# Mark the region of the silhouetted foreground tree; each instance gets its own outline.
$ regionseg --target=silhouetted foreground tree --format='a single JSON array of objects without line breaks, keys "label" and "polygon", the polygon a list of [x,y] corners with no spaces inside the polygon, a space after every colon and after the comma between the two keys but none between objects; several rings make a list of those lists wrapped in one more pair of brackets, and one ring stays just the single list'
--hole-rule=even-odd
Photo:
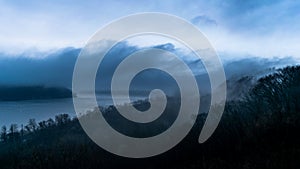
[{"label": "silhouetted foreground tree", "polygon": [[1,129],[1,140],[2,142],[6,142],[7,140],[7,130],[6,126],[3,126]]}]

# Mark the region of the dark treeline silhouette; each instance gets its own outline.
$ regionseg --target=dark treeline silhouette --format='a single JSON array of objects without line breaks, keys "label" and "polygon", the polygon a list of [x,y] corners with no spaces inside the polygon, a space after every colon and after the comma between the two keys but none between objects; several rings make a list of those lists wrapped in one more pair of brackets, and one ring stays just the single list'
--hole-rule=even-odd
[{"label": "dark treeline silhouette", "polygon": [[[27,139],[33,138],[35,138],[30,135],[32,134],[36,134],[39,130],[39,132],[45,129],[47,129],[63,125],[64,124],[71,122],[71,117],[67,114],[61,114],[55,116],[55,121],[51,118],[48,119],[48,120],[37,123],[35,119],[29,119],[28,124],[24,126],[23,125],[23,124],[19,126],[18,124],[11,124],[7,129],[7,126],[2,126],[0,134],[0,141],[3,143],[9,143],[14,142],[12,143],[18,142],[18,143],[27,141]],[[20,129],[18,128],[21,127]]]},{"label": "dark treeline silhouette", "polygon": [[[300,66],[294,66],[278,70],[274,73],[259,79],[244,98],[234,101],[228,101],[221,121],[213,136],[206,142],[202,144],[197,143],[199,135],[207,114],[199,114],[197,118],[196,123],[186,138],[174,148],[163,154],[154,157],[143,159],[132,159],[120,157],[109,153],[99,147],[89,139],[82,129],[77,118],[72,119],[66,114],[58,115],[54,119],[38,122],[31,118],[25,126],[13,124],[9,126],[2,126],[1,131],[0,156],[0,169],[62,169],[131,168],[149,168],[208,169],[234,169],[289,168],[294,169],[300,167],[300,139],[299,135],[300,125]],[[115,118],[115,110],[114,105],[101,109],[104,113],[106,118]],[[150,106],[147,101],[140,101],[135,103],[135,107],[142,110]],[[117,125],[123,125],[119,120],[111,121]],[[133,130],[131,134],[141,134],[141,131]],[[169,120],[160,127],[170,126]],[[169,111],[173,111],[171,106]],[[130,128],[135,129],[135,125]]]}]

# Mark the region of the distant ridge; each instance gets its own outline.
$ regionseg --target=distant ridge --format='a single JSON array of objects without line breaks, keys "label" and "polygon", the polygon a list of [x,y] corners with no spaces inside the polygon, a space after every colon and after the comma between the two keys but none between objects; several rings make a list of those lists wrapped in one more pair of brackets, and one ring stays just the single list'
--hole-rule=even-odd
[{"label": "distant ridge", "polygon": [[71,98],[72,96],[72,91],[69,89],[61,87],[55,87],[35,86],[0,86],[0,101],[14,101],[33,100],[41,100],[54,99],[67,98]]}]

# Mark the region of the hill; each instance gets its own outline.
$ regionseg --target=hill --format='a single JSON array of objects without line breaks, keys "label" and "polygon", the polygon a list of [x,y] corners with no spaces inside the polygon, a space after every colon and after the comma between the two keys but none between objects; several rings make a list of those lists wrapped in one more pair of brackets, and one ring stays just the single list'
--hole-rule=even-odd
[{"label": "hill", "polygon": [[[0,166],[4,169],[20,168],[24,169],[41,168],[87,169],[106,168],[143,168],[186,168],[241,169],[270,168],[274,169],[281,168],[300,168],[300,139],[298,135],[300,128],[300,65],[277,70],[273,73],[259,79],[242,100],[228,100],[221,122],[212,137],[203,144],[199,144],[197,140],[207,114],[199,114],[196,123],[186,138],[174,148],[161,155],[145,159],[129,159],[110,154],[99,147],[85,134],[80,125],[77,118],[72,119],[66,114],[56,116],[54,120],[50,119],[36,123],[34,119],[30,119],[27,126],[19,128],[13,123],[8,129],[4,125],[1,131],[0,154]],[[144,133],[156,134],[161,130],[157,127],[152,131],[134,127],[126,127],[114,118],[116,111],[113,105],[102,109],[106,118],[110,121],[114,128],[123,127],[118,129],[128,135],[138,135],[145,138]],[[149,106],[147,100],[134,103],[137,108],[142,109]],[[170,111],[175,111],[173,106]],[[161,124],[166,124],[163,120]]]},{"label": "hill", "polygon": [[59,87],[55,87],[35,86],[0,86],[0,101],[13,101],[32,100],[41,100],[54,99],[67,98],[71,98],[72,96],[72,91],[66,88]]}]

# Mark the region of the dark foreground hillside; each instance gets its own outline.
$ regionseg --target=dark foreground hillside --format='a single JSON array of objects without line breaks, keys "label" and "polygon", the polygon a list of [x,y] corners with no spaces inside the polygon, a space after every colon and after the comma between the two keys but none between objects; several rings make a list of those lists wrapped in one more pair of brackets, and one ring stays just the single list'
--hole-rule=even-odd
[{"label": "dark foreground hillside", "polygon": [[[113,155],[101,149],[89,139],[83,131],[77,119],[70,119],[68,115],[62,115],[56,116],[55,120],[50,119],[36,124],[34,119],[29,120],[28,126],[23,126],[12,125],[7,127],[2,127],[0,149],[0,169],[87,169],[132,168],[145,168],[154,169],[158,168],[189,169],[238,169],[285,168],[295,169],[300,167],[300,139],[299,135],[300,127],[300,67],[288,67],[261,79],[257,83],[249,92],[247,96],[241,101],[231,101],[227,103],[223,117],[215,133],[208,141],[203,144],[198,144],[197,140],[206,115],[202,114],[197,117],[197,122],[190,133],[181,143],[171,150],[158,156],[145,159],[129,159]],[[114,107],[108,107],[106,111],[115,111]],[[147,103],[139,102],[139,106],[148,106]]]}]

